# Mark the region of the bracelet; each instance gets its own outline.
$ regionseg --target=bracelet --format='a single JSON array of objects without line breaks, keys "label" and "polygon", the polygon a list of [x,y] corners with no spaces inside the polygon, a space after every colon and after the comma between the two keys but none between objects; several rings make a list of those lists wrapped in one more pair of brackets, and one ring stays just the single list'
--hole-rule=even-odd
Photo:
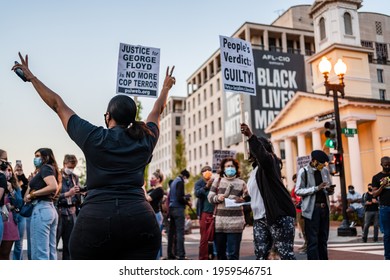
[{"label": "bracelet", "polygon": [[32,199],[36,198],[35,191],[33,191],[35,190],[31,191],[29,195],[30,195],[30,196],[31,201]]}]

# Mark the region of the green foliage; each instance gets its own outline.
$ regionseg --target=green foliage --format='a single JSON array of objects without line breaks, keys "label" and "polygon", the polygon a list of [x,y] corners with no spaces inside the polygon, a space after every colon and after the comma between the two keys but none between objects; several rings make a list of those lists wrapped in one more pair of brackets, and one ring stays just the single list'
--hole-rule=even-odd
[{"label": "green foliage", "polygon": [[79,178],[79,182],[81,186],[85,186],[86,184],[86,162],[84,158],[79,158],[78,163],[77,169],[78,169],[80,173]]},{"label": "green foliage", "polygon": [[136,103],[137,108],[136,117],[136,121],[141,121],[142,119],[141,112],[142,114],[143,107],[140,101],[139,102],[137,98],[134,99],[134,100]]},{"label": "green foliage", "polygon": [[173,170],[172,169],[172,174],[173,178],[175,178],[179,175],[182,170],[186,169],[187,165],[187,161],[185,155],[185,146],[184,139],[181,133],[176,137],[175,154],[175,166]]},{"label": "green foliage", "polygon": [[246,181],[249,179],[249,175],[253,168],[250,162],[244,158],[244,154],[242,153],[237,153],[236,156],[236,158],[239,163],[241,175],[240,177],[245,181]]}]

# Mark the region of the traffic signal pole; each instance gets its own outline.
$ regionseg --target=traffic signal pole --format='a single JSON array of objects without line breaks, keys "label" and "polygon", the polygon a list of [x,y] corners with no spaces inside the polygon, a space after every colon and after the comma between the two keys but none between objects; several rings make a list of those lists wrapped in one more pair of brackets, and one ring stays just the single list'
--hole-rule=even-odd
[{"label": "traffic signal pole", "polygon": [[345,171],[344,166],[343,147],[341,139],[341,126],[339,109],[338,96],[338,92],[340,92],[342,97],[344,97],[344,84],[342,79],[340,79],[340,84],[330,84],[326,75],[324,85],[325,85],[327,97],[332,90],[333,94],[334,110],[336,126],[337,150],[341,157],[340,170],[339,174],[341,191],[342,207],[343,220],[341,224],[338,229],[338,236],[357,236],[356,228],[349,226],[349,220],[347,214],[347,197],[346,190]]}]

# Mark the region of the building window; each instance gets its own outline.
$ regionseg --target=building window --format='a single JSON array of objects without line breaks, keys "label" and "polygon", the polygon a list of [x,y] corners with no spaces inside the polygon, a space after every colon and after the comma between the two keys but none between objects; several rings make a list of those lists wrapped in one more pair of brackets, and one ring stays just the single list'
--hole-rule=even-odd
[{"label": "building window", "polygon": [[191,128],[190,116],[188,119],[188,128]]},{"label": "building window", "polygon": [[206,120],[207,116],[207,107],[204,107],[204,117]]},{"label": "building window", "polygon": [[218,118],[218,130],[221,131],[222,129],[222,123],[221,118]]},{"label": "building window", "polygon": [[217,79],[217,91],[220,91],[220,79]]},{"label": "building window", "polygon": [[213,115],[214,113],[214,107],[212,101],[210,104],[210,114]]},{"label": "building window", "polygon": [[213,136],[214,132],[214,121],[212,121],[211,124],[211,133]]},{"label": "building window", "polygon": [[362,47],[373,48],[373,43],[374,42],[370,41],[361,40],[361,43]]},{"label": "building window", "polygon": [[198,121],[200,124],[201,120],[201,111],[198,111]]},{"label": "building window", "polygon": [[326,38],[325,22],[325,19],[322,17],[319,21],[320,38],[320,40],[322,40]]},{"label": "building window", "polygon": [[387,44],[383,43],[375,43],[376,54],[377,58],[377,63],[380,64],[386,64],[388,59],[388,57]]},{"label": "building window", "polygon": [[386,90],[382,89],[379,89],[379,94],[380,100],[386,100]]},{"label": "building window", "polygon": [[378,82],[380,83],[384,83],[383,73],[383,69],[377,69],[377,74]]},{"label": "building window", "polygon": [[201,160],[202,156],[202,146],[199,146],[199,157]]},{"label": "building window", "polygon": [[377,22],[375,22],[376,34],[379,35],[383,35],[382,24],[382,22],[375,21]]},{"label": "building window", "polygon": [[204,90],[203,95],[203,99],[205,102],[207,98],[207,94],[206,90]]},{"label": "building window", "polygon": [[194,160],[196,160],[196,148],[194,148],[194,153],[193,151],[194,155]]},{"label": "building window", "polygon": [[212,144],[212,151],[216,150],[215,149],[215,143],[213,139]]},{"label": "building window", "polygon": [[208,128],[206,124],[204,130],[205,131],[204,134],[205,134],[205,138],[209,137],[208,136],[208,132],[207,128]]},{"label": "building window", "polygon": [[210,96],[213,96],[213,84],[210,84]]},{"label": "building window", "polygon": [[175,124],[178,126],[182,125],[181,124],[181,119],[178,115],[176,118],[175,116]]},{"label": "building window", "polygon": [[217,101],[218,111],[222,110],[221,109],[221,100],[219,97]]},{"label": "building window", "polygon": [[191,133],[190,135],[189,133],[188,138],[189,145],[191,145]]},{"label": "building window", "polygon": [[201,101],[200,97],[200,93],[198,93],[197,97],[198,101],[198,104],[199,106]]},{"label": "building window", "polygon": [[205,147],[205,156],[208,156],[208,145],[206,142]]},{"label": "building window", "polygon": [[[176,139],[180,134],[180,131],[178,129],[175,134],[176,135]],[[170,136],[169,134],[168,137]]]},{"label": "building window", "polygon": [[190,104],[191,102],[189,100],[187,104],[189,105],[187,105],[188,109],[188,112],[190,112]]},{"label": "building window", "polygon": [[344,14],[344,22],[345,34],[349,35],[353,35],[352,26],[352,20],[351,15],[347,12],[345,13]]},{"label": "building window", "polygon": [[193,114],[193,126],[195,126],[196,121],[195,114]]},{"label": "building window", "polygon": [[222,150],[222,139],[220,136],[219,141],[219,149]]},{"label": "building window", "polygon": [[194,141],[192,142],[196,143],[196,131],[194,131],[194,135],[193,139]]},{"label": "building window", "polygon": [[191,161],[191,151],[189,151],[189,161]]},{"label": "building window", "polygon": [[202,140],[202,137],[201,128],[199,128],[199,140]]}]

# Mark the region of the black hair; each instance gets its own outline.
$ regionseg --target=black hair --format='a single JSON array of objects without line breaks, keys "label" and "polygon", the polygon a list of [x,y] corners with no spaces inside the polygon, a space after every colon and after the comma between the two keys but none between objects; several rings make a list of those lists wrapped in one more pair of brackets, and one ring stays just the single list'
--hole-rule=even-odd
[{"label": "black hair", "polygon": [[159,180],[161,184],[164,180],[164,176],[162,172],[161,173],[160,169],[157,169],[156,171],[151,174],[154,175],[158,180],[159,178]]},{"label": "black hair", "polygon": [[115,95],[110,101],[107,108],[107,112],[111,114],[109,115],[116,121],[117,125],[124,127],[126,131],[130,137],[137,140],[141,139],[147,135],[153,135],[149,129],[144,122],[140,121],[136,121],[137,106],[133,99],[128,96],[124,95]]},{"label": "black hair", "polygon": [[56,162],[53,151],[49,148],[41,148],[36,151],[35,152],[35,153],[39,152],[41,155],[43,165],[44,164],[48,164],[53,166],[55,171],[55,177],[58,183],[59,182],[60,182],[62,178],[59,171],[57,162]]},{"label": "black hair", "polygon": [[181,175],[186,177],[187,179],[190,178],[190,174],[188,170],[185,169],[180,172]]},{"label": "black hair", "polygon": [[236,173],[235,177],[239,178],[240,176],[239,164],[237,160],[229,157],[230,158],[226,158],[222,159],[221,163],[220,164],[219,174],[222,178],[225,174],[226,176],[224,169],[224,165],[225,167],[226,162],[231,161],[232,161],[236,169]]}]

